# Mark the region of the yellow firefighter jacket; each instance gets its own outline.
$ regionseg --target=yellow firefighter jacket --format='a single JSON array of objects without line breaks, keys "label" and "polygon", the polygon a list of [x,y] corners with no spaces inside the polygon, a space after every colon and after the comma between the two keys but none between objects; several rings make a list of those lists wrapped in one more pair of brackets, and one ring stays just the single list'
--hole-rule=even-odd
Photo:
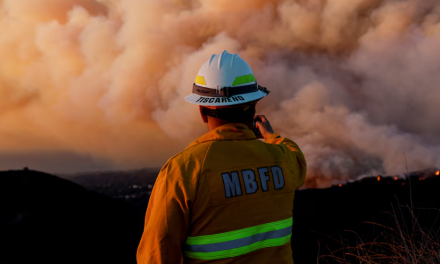
[{"label": "yellow firefighter jacket", "polygon": [[213,263],[217,264],[230,263],[293,263],[290,241],[292,229],[292,216],[294,193],[304,182],[306,173],[306,162],[302,152],[295,143],[274,133],[264,142],[257,140],[254,134],[246,125],[237,123],[224,125],[204,135],[169,160],[161,170],[152,192],[146,215],[144,232],[138,248],[137,257],[138,264]]}]

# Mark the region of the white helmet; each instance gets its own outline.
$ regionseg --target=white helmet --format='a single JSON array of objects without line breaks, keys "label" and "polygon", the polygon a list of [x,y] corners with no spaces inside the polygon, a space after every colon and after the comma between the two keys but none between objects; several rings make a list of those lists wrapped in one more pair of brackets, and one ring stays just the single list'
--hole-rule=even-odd
[{"label": "white helmet", "polygon": [[259,86],[249,65],[236,54],[230,54],[226,50],[219,54],[212,55],[210,59],[206,61],[199,71],[193,86],[193,93],[185,98],[188,102],[205,106],[225,106],[241,104],[261,99],[267,95],[270,91],[263,87]]}]

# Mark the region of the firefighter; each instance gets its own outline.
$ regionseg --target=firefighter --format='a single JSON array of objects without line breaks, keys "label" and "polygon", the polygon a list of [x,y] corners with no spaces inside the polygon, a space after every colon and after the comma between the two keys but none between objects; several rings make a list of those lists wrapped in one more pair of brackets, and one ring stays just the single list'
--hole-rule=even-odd
[{"label": "firefighter", "polygon": [[[191,95],[185,97],[188,102],[199,105],[201,117],[208,127],[210,131],[189,145],[186,149],[169,159],[160,171],[151,196],[146,214],[144,232],[138,248],[137,257],[138,264],[177,263],[293,263],[290,241],[292,230],[292,212],[295,191],[304,183],[306,172],[306,162],[303,154],[296,143],[274,132],[266,116],[255,116],[256,102],[266,96],[269,92],[266,88],[259,86],[249,65],[237,55],[224,51],[220,54],[214,54],[201,68],[196,78]],[[258,140],[253,131],[254,121],[264,140]]]}]

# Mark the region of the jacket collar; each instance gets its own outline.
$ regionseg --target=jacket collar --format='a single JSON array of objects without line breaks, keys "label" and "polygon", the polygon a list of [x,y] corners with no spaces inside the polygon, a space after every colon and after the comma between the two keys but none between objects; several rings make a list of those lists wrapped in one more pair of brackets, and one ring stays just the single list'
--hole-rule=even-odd
[{"label": "jacket collar", "polygon": [[240,123],[231,123],[220,126],[213,130],[205,134],[190,144],[187,148],[197,145],[204,142],[210,141],[233,140],[245,140],[256,139],[255,134],[249,129],[247,125]]}]

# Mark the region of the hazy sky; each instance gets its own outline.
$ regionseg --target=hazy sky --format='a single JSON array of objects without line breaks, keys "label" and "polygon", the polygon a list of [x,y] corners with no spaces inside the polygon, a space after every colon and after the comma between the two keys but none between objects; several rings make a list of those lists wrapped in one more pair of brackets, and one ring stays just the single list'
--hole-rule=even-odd
[{"label": "hazy sky", "polygon": [[258,112],[267,115],[277,132],[296,141],[304,151],[309,165],[307,186],[323,186],[371,174],[400,174],[406,171],[403,151],[411,171],[440,165],[440,122],[438,107],[440,100],[440,2],[436,0],[226,0],[123,0],[0,0],[0,170],[26,166],[50,172],[72,172],[90,170],[160,167],[170,157],[207,131],[199,116],[197,107],[186,102],[183,98],[190,93],[198,69],[211,54],[226,51],[237,53],[251,65],[260,84],[269,88],[273,92],[259,103]]},{"label": "hazy sky", "polygon": [[40,151],[35,153],[30,152],[13,154],[9,153],[0,153],[0,170],[20,170],[26,167],[30,169],[54,173],[56,174],[78,172],[85,172],[101,170],[115,170],[119,169],[112,164],[114,163],[104,160],[100,160],[90,156],[82,155],[70,152],[52,152],[48,153]]}]

